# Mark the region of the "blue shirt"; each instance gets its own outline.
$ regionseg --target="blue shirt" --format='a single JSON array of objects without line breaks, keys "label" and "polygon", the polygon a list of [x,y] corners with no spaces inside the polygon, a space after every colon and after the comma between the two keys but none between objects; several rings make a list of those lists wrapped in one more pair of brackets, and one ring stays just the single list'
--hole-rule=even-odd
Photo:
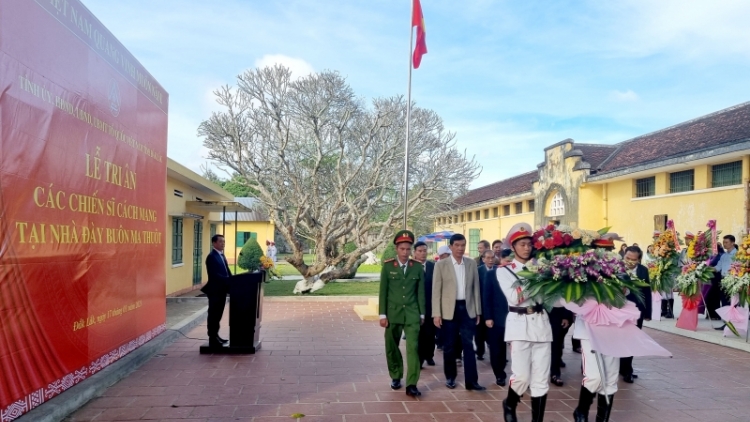
[{"label": "blue shirt", "polygon": [[726,276],[731,266],[732,260],[736,253],[737,249],[735,248],[730,251],[723,254],[720,259],[716,267],[716,269],[720,271],[722,276]]}]

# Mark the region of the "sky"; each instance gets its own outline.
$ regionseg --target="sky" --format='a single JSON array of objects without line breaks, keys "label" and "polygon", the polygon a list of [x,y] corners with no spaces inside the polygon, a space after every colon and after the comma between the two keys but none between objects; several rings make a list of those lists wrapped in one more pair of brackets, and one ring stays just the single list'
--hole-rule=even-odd
[{"label": "sky", "polygon": [[[480,187],[536,168],[544,159],[543,148],[570,137],[577,142],[613,144],[750,100],[750,32],[747,28],[750,2],[742,0],[702,1],[677,0],[561,1],[422,0],[428,53],[413,73],[412,98],[419,106],[437,111],[448,130],[456,133],[457,147],[476,158],[484,170],[471,187]],[[279,0],[145,1],[81,0],[166,89],[170,96],[168,156],[199,173],[208,153],[197,134],[199,124],[219,109],[212,92],[224,84],[234,84],[238,75],[249,69],[282,63],[299,76],[322,70],[340,71],[358,95],[368,99],[406,94],[409,59],[409,29],[412,0]]]}]

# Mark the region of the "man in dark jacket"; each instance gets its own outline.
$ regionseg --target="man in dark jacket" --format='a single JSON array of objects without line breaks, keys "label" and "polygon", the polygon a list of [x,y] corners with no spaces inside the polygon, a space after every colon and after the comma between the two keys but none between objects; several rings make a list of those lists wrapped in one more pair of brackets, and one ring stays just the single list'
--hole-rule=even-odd
[{"label": "man in dark jacket", "polygon": [[208,281],[201,291],[206,294],[208,301],[207,329],[209,342],[209,347],[222,347],[228,341],[219,337],[220,321],[224,312],[227,297],[229,277],[232,275],[225,257],[223,253],[225,245],[224,235],[217,234],[212,237],[212,249],[206,259],[206,265],[208,277]]},{"label": "man in dark jacket", "polygon": [[[477,360],[484,360],[485,350],[485,344],[487,341],[487,333],[488,329],[485,323],[485,318],[481,317],[479,323],[476,328],[475,340]],[[484,250],[481,259],[482,262],[478,268],[478,272],[483,296],[483,281],[487,273],[494,270],[495,266],[494,252],[488,248]]]},{"label": "man in dark jacket", "polygon": [[[432,281],[435,263],[431,261],[427,261],[427,247],[426,243],[420,241],[415,243],[414,252],[414,259],[423,264],[424,270],[424,286],[426,315],[432,315],[432,305],[431,301],[432,293]],[[425,362],[430,366],[435,366],[434,355],[436,340],[436,327],[432,324],[428,323],[421,326],[418,340],[420,363],[422,366]]]},{"label": "man in dark jacket", "polygon": [[[638,328],[642,328],[643,320],[651,320],[652,309],[651,292],[649,276],[647,267],[641,264],[643,253],[641,249],[637,246],[630,246],[625,250],[625,254],[623,259],[629,272],[633,274],[639,279],[646,283],[646,287],[641,288],[642,298],[638,298],[635,292],[630,291],[627,297],[628,300],[634,302],[641,313],[641,317],[637,321]],[[628,383],[633,383],[637,376],[633,372],[633,357],[625,357],[620,359],[620,374],[623,376],[623,380]]]},{"label": "man in dark jacket", "polygon": [[505,334],[505,324],[508,313],[508,305],[507,300],[499,285],[496,274],[497,266],[490,269],[483,267],[485,271],[480,270],[480,279],[482,282],[482,303],[484,324],[487,330],[486,335],[486,341],[489,347],[491,367],[496,378],[496,384],[499,386],[505,386],[507,376],[505,370],[507,353],[506,349]]}]

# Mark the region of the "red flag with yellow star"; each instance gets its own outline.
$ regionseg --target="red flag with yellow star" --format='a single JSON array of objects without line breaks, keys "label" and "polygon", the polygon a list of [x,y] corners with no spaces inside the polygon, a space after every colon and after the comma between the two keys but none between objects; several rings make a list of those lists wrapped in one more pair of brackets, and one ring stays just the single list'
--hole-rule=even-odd
[{"label": "red flag with yellow star", "polygon": [[413,0],[412,23],[412,27],[417,27],[417,39],[413,55],[413,66],[415,69],[419,68],[421,61],[423,55],[427,53],[426,41],[425,37],[426,33],[420,0]]}]

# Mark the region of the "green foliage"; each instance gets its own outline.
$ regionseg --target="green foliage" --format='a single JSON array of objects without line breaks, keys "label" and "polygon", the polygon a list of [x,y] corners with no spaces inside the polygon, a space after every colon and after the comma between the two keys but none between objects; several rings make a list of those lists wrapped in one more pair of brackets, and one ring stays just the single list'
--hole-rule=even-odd
[{"label": "green foliage", "polygon": [[384,262],[388,260],[395,259],[397,255],[396,252],[395,246],[393,243],[389,243],[386,247],[382,255],[382,262]]},{"label": "green foliage", "polygon": [[250,238],[241,249],[238,261],[238,266],[251,272],[255,271],[261,268],[260,258],[263,256],[263,252],[256,239]]},{"label": "green foliage", "polygon": [[257,195],[258,191],[249,184],[239,175],[235,174],[232,179],[222,182],[221,186],[236,197],[254,197]]}]

